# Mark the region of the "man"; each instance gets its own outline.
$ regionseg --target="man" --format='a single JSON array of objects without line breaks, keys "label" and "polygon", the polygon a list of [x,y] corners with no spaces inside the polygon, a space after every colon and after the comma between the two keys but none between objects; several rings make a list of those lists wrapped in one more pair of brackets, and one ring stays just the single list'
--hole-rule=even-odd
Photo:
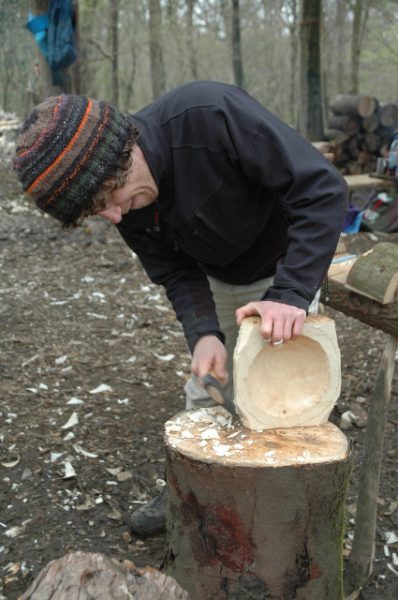
[{"label": "man", "polygon": [[[241,89],[216,82],[195,82],[177,88],[132,116],[124,116],[108,104],[76,96],[63,96],[49,99],[35,109],[26,122],[19,139],[15,167],[25,190],[41,208],[67,225],[76,224],[89,214],[98,214],[115,224],[125,241],[137,254],[151,280],[164,286],[183,328],[192,356],[193,380],[186,386],[188,407],[206,395],[200,387],[201,378],[210,371],[223,382],[227,381],[238,326],[244,317],[255,314],[261,315],[263,337],[274,346],[299,337],[308,310],[325,275],[338,241],[346,206],[346,188],[343,180],[333,166],[293,129],[279,120]],[[132,514],[132,529],[146,536],[164,529],[164,499],[158,498]]]}]

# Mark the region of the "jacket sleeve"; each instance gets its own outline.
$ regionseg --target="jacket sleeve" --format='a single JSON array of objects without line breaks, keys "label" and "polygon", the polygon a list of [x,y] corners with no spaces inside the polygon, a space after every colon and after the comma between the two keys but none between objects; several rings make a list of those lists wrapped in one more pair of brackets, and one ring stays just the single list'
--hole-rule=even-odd
[{"label": "jacket sleeve", "polygon": [[222,143],[227,152],[228,158],[236,168],[241,169],[248,178],[270,190],[281,206],[289,222],[287,252],[277,267],[274,283],[264,295],[264,299],[290,304],[307,310],[322,282],[333,256],[341,230],[347,202],[347,188],[344,180],[332,164],[325,158],[308,142],[292,128],[278,119],[239,88],[229,87],[223,98],[220,123]]},{"label": "jacket sleeve", "polygon": [[136,211],[133,227],[125,218],[118,226],[118,230],[127,244],[137,255],[142,265],[151,281],[164,287],[167,295],[175,311],[177,318],[181,323],[191,354],[197,342],[202,336],[211,334],[216,336],[224,343],[225,337],[221,330],[217,319],[215,307],[212,295],[206,275],[193,260],[176,248],[170,240],[164,240],[159,235],[140,227],[138,216]]}]

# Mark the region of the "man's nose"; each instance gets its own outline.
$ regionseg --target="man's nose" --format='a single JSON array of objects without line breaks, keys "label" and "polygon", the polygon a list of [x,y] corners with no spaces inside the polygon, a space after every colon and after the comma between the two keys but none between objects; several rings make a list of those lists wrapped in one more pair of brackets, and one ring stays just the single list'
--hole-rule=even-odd
[{"label": "man's nose", "polygon": [[111,206],[97,213],[100,216],[106,219],[111,222],[111,223],[116,224],[120,223],[122,219],[122,210],[120,206]]}]

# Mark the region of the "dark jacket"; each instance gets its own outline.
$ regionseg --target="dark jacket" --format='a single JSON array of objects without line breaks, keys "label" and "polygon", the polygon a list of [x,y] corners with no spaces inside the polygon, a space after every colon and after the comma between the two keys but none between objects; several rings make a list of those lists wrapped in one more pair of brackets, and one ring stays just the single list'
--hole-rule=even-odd
[{"label": "dark jacket", "polygon": [[158,201],[149,207],[128,213],[118,226],[121,235],[138,256],[151,280],[163,285],[183,326],[191,350],[203,334],[214,333],[223,339],[217,320],[206,274],[231,284],[247,284],[275,273],[274,283],[263,298],[307,309],[324,277],[338,241],[346,205],[346,185],[336,169],[309,143],[292,128],[275,117],[256,101],[239,88],[215,82],[194,82],[175,89],[134,115],[134,119],[140,130],[139,143],[159,189]]}]

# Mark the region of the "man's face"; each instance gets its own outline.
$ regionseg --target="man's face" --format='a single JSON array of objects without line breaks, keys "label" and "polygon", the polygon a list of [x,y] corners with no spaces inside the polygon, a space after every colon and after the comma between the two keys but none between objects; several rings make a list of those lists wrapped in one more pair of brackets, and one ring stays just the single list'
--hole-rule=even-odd
[{"label": "man's face", "polygon": [[132,152],[133,160],[124,186],[112,192],[107,202],[106,209],[96,213],[114,224],[120,223],[123,216],[130,211],[145,207],[154,202],[158,195],[158,189],[150,171],[149,167],[141,150],[137,144],[134,144]]}]

